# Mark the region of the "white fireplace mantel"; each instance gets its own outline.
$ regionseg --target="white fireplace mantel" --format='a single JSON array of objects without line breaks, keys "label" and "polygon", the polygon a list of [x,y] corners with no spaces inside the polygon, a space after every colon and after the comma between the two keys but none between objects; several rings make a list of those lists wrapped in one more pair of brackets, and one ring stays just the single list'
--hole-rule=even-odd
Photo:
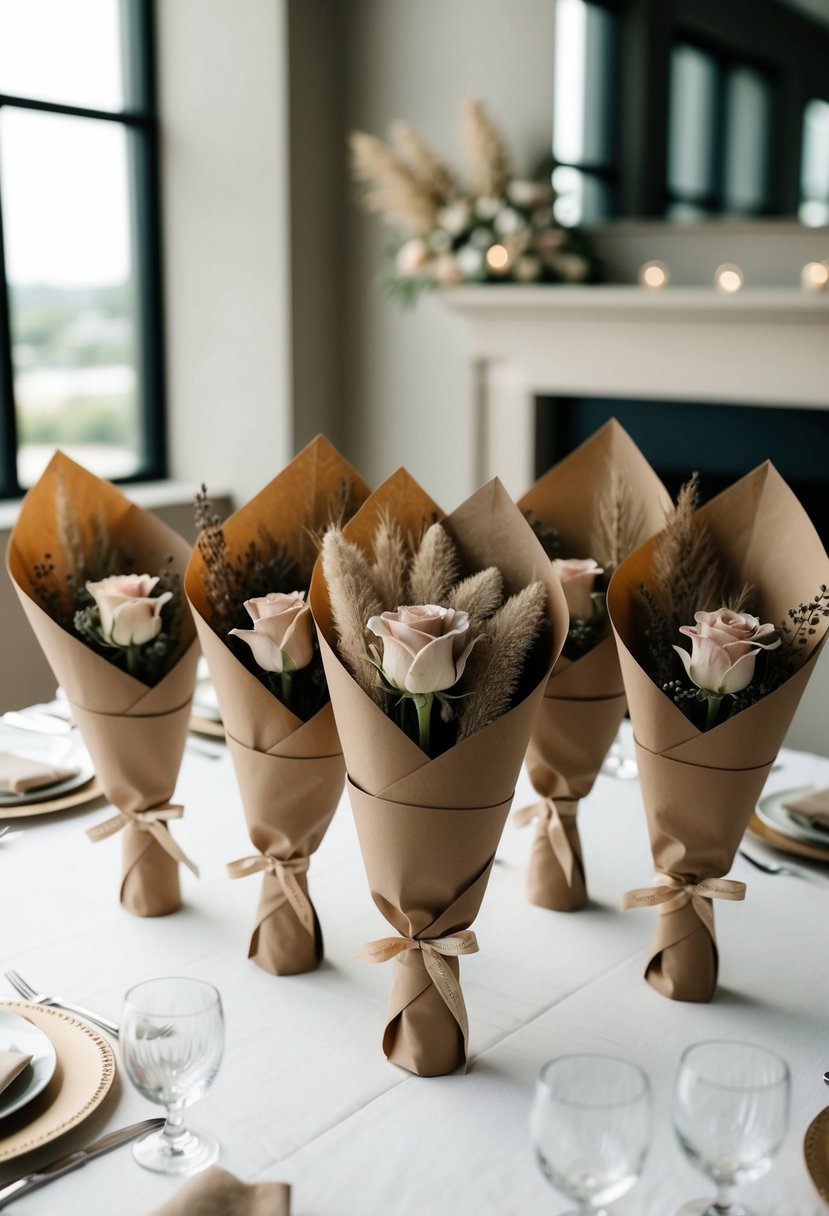
[{"label": "white fireplace mantel", "polygon": [[588,396],[829,408],[829,295],[786,288],[747,288],[730,296],[705,287],[680,287],[654,291],[628,286],[550,287],[509,285],[464,286],[444,291],[444,303],[468,323],[470,356],[474,366],[473,436],[476,485],[497,473],[512,494],[521,494],[533,481],[535,402],[537,396]]}]

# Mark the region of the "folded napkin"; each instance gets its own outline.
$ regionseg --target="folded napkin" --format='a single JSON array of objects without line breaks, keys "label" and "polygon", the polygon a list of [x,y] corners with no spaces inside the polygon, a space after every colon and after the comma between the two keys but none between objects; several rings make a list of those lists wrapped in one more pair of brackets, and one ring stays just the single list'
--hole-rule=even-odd
[{"label": "folded napkin", "polygon": [[217,1166],[213,1166],[187,1183],[167,1202],[149,1216],[289,1216],[290,1204],[290,1186],[279,1182],[266,1182],[248,1185],[241,1182],[233,1175]]},{"label": "folded napkin", "polygon": [[817,827],[829,829],[829,787],[790,801],[785,801],[782,805],[787,810],[806,817]]},{"label": "folded napkin", "polygon": [[54,766],[7,752],[0,752],[0,791],[9,793],[22,794],[66,780],[79,774],[78,768]]},{"label": "folded napkin", "polygon": [[20,1053],[14,1050],[0,1050],[0,1094],[4,1091],[7,1087],[26,1067],[30,1062],[33,1056]]}]

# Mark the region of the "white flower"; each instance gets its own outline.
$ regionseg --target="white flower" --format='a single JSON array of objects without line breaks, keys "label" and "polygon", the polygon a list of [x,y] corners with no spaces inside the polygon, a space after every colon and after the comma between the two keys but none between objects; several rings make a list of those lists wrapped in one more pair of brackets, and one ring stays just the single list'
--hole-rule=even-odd
[{"label": "white flower", "polygon": [[395,261],[398,272],[403,275],[410,276],[417,274],[423,267],[428,259],[428,249],[425,242],[419,236],[408,240],[398,249]]},{"label": "white flower", "polygon": [[102,636],[106,642],[121,647],[144,645],[157,637],[162,628],[161,609],[173,597],[170,591],[154,597],[150,595],[159,580],[157,576],[131,574],[110,576],[96,582],[86,582],[86,588],[98,607]]}]

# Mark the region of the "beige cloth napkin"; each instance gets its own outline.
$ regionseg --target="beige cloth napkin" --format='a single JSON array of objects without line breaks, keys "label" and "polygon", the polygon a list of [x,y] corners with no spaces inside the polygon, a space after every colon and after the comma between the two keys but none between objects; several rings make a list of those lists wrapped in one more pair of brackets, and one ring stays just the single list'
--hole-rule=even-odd
[{"label": "beige cloth napkin", "polygon": [[797,814],[804,815],[815,824],[822,828],[829,828],[829,787],[783,803],[784,808]]},{"label": "beige cloth napkin", "polygon": [[33,1057],[13,1050],[0,1050],[0,1094],[4,1091],[7,1087],[26,1067]]},{"label": "beige cloth napkin", "polygon": [[0,791],[9,793],[22,794],[61,782],[77,775],[80,769],[74,767],[64,767],[54,766],[8,752],[1,752],[0,757]]},{"label": "beige cloth napkin", "polygon": [[149,1216],[290,1216],[290,1188],[286,1183],[266,1182],[255,1184],[244,1184],[233,1175],[217,1166],[213,1166],[184,1185],[170,1200],[152,1212]]}]

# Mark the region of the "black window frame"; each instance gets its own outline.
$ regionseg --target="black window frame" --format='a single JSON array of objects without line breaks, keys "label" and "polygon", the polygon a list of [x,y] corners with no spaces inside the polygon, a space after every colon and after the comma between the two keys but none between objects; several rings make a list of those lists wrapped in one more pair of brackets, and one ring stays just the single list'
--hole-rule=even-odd
[{"label": "black window frame", "polygon": [[[130,168],[132,217],[136,251],[135,266],[137,313],[137,366],[140,408],[140,469],[131,475],[113,479],[121,484],[158,480],[168,475],[163,341],[164,337],[159,166],[159,127],[156,80],[155,0],[124,0],[121,7],[125,53],[126,93],[130,101],[120,110],[106,110],[0,93],[0,113],[5,106],[118,124],[130,134],[127,143]],[[0,499],[17,499],[26,491],[18,482],[17,461],[18,444],[15,401],[10,297],[4,250],[2,184],[0,180]]]}]

